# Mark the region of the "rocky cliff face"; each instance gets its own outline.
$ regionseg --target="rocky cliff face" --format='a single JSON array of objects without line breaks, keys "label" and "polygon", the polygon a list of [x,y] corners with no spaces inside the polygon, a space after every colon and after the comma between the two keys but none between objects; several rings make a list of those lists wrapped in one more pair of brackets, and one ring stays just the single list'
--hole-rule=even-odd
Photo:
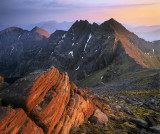
[{"label": "rocky cliff face", "polygon": [[[89,75],[93,75],[98,72],[103,71],[96,79],[94,83],[98,83],[102,81],[101,76],[105,82],[127,72],[133,72],[143,68],[156,69],[160,68],[159,51],[157,48],[160,48],[155,43],[147,42],[137,36],[129,31],[119,23],[113,19],[110,19],[99,26],[95,23],[91,24],[87,21],[76,21],[68,31],[57,31],[47,38],[39,34],[42,32],[35,32],[37,28],[35,28],[30,32],[25,31],[21,29],[15,28],[6,30],[0,33],[0,44],[2,45],[2,49],[0,55],[0,75],[7,77],[22,77],[33,71],[40,69],[47,69],[53,66],[57,67],[61,71],[67,71],[71,79],[78,83],[77,81],[84,80],[88,80]],[[12,38],[8,43],[8,38]],[[20,36],[20,33],[26,33]],[[28,37],[28,33],[29,34],[33,35]]]},{"label": "rocky cliff face", "polygon": [[[5,122],[7,124],[1,125],[3,128],[0,129],[1,132],[10,132],[22,133],[25,131],[33,131],[29,129],[29,126],[33,126],[35,130],[40,133],[46,133],[50,134],[51,133],[56,134],[60,133],[64,134],[69,133],[70,129],[77,127],[81,124],[91,116],[98,105],[101,106],[101,102],[94,100],[95,96],[91,97],[87,94],[91,91],[88,88],[87,90],[79,88],[73,83],[69,81],[68,73],[60,73],[57,69],[53,67],[50,71],[44,72],[35,72],[23,78],[18,80],[11,86],[7,89],[1,91],[0,96],[4,105],[10,104],[15,108],[21,108],[9,111],[9,109],[5,108],[1,108],[0,111],[2,112],[1,117],[1,123]],[[8,124],[11,124],[6,128],[3,127]],[[14,119],[13,123],[11,119]],[[17,127],[12,130],[15,126]],[[24,118],[19,118],[22,116]],[[25,115],[24,110],[26,113]]]}]

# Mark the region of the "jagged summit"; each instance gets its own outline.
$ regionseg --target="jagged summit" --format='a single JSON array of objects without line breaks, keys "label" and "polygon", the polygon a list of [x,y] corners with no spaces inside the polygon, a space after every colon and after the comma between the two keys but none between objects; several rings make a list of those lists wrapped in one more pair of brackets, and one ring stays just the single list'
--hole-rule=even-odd
[{"label": "jagged summit", "polygon": [[88,24],[90,23],[86,20],[76,20],[76,22],[72,25],[77,24]]},{"label": "jagged summit", "polygon": [[86,20],[79,20],[81,21],[77,20],[71,27],[70,29],[74,29],[72,28],[77,29],[84,29],[85,27],[89,27],[90,25],[90,23]]},{"label": "jagged summit", "polygon": [[105,27],[105,26],[110,27],[116,32],[123,33],[124,34],[128,34],[129,32],[122,24],[115,20],[115,19],[112,18],[108,20],[103,23],[102,26]]},{"label": "jagged summit", "polygon": [[51,37],[50,36],[50,34],[46,31],[36,26],[37,27],[35,27],[30,31],[32,32],[36,32],[41,35],[45,36],[47,38]]},{"label": "jagged summit", "polygon": [[41,29],[37,26],[36,26],[30,31],[35,31],[39,29]]}]

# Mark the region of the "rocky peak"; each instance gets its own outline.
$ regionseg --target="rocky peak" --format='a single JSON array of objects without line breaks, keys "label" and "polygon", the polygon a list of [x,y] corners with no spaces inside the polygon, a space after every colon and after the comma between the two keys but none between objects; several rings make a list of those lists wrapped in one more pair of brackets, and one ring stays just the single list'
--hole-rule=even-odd
[{"label": "rocky peak", "polygon": [[110,20],[106,21],[102,24],[101,25],[104,29],[105,27],[109,28],[109,27],[115,31],[113,32],[123,33],[121,34],[128,33],[130,32],[121,24],[114,19],[112,17]]},{"label": "rocky peak", "polygon": [[47,38],[51,37],[50,36],[50,34],[46,31],[36,26],[37,27],[34,27],[31,31],[31,32],[35,32],[41,35],[46,37]]},{"label": "rocky peak", "polygon": [[78,20],[72,25],[74,26],[85,25],[90,23],[86,20],[82,20],[78,21]]},{"label": "rocky peak", "polygon": [[76,31],[84,30],[88,29],[91,25],[87,20],[82,20],[78,21],[78,19],[71,27],[69,31],[77,30]]},{"label": "rocky peak", "polygon": [[35,31],[39,29],[41,29],[37,26],[36,26],[30,31]]}]

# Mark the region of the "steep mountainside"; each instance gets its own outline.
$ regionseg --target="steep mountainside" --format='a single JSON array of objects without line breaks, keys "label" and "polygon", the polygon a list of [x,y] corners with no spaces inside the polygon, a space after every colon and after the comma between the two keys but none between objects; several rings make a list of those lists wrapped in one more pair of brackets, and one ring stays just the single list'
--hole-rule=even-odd
[{"label": "steep mountainside", "polygon": [[[37,27],[35,28],[31,31],[27,31],[19,28],[14,27],[10,27],[12,28],[9,28],[0,32],[0,73],[1,75],[6,77],[11,76],[12,78],[12,73],[14,77],[17,76],[23,75],[25,72],[25,67],[27,63],[28,62],[36,55],[40,52],[42,46],[46,43],[47,39],[44,35],[43,37],[43,32],[46,33],[48,33],[47,32]],[[20,67],[23,66],[23,68]]]},{"label": "steep mountainside", "polygon": [[[20,77],[25,75],[35,70],[42,69],[46,69],[54,66],[61,70],[64,70],[68,72],[71,79],[77,82],[81,80],[86,79],[91,75],[96,73],[99,76],[95,79],[95,83],[102,79],[107,75],[107,79],[113,79],[118,76],[127,72],[133,72],[145,68],[157,69],[160,68],[159,50],[156,48],[160,47],[154,43],[148,42],[144,40],[139,38],[135,34],[130,32],[119,23],[113,19],[110,19],[99,26],[95,23],[91,24],[87,21],[76,21],[68,31],[57,31],[51,35],[48,39],[45,38],[41,40],[36,49],[32,49],[32,55],[29,50],[25,52],[22,60],[22,56],[17,56],[21,59],[17,60],[14,60],[14,68],[12,69],[6,68],[4,63],[9,59],[2,59],[3,67],[2,71],[0,71],[0,75],[6,77],[10,76],[14,77],[16,76]],[[96,72],[103,72],[100,75]],[[3,53],[6,49],[4,47]],[[3,40],[3,37],[0,38]]]}]

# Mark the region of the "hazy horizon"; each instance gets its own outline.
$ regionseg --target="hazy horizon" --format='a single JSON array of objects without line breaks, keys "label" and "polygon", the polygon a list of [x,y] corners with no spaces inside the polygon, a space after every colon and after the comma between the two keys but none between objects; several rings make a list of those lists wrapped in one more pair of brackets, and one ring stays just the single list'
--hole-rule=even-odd
[{"label": "hazy horizon", "polygon": [[16,24],[20,25],[23,24],[25,25],[37,23],[44,21],[50,21],[55,20],[59,22],[67,21],[72,22],[76,20],[87,20],[90,22],[103,22],[110,19],[111,18],[113,18],[123,24],[132,25],[143,25],[147,26],[156,25],[160,25],[160,2],[157,2],[157,0],[140,0],[142,1],[134,0],[119,0],[118,2],[115,0],[108,0],[107,2],[104,0],[87,0],[89,1],[81,0],[82,1],[78,0],[77,1],[73,0],[48,0],[44,1],[40,0],[20,0],[22,1],[14,0],[0,0],[0,14],[1,24]]}]

